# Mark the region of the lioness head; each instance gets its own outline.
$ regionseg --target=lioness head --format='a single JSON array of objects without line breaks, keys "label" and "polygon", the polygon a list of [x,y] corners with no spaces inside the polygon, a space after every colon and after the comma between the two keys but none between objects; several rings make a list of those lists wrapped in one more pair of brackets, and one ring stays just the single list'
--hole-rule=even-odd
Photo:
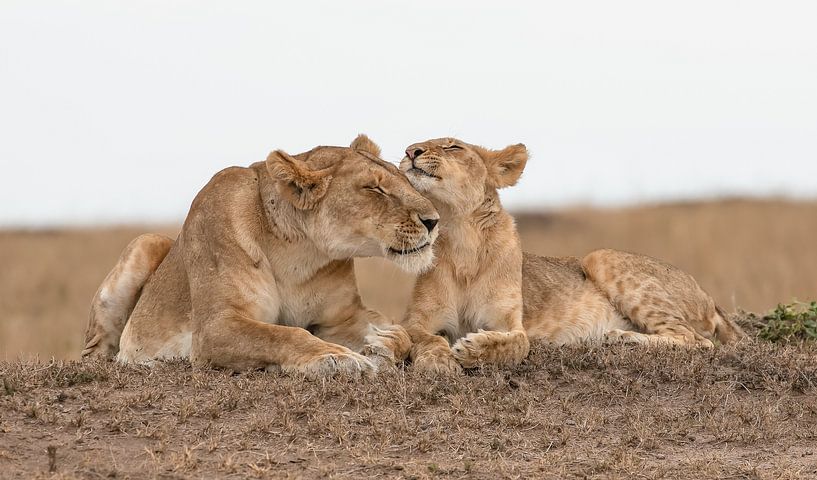
[{"label": "lioness head", "polygon": [[441,138],[413,144],[406,149],[406,155],[401,162],[400,167],[414,187],[433,201],[439,207],[443,206],[460,214],[472,212],[484,202],[486,198],[501,188],[514,185],[520,177],[528,158],[526,147],[522,144],[511,145],[501,150],[492,150],[469,144],[453,138]]},{"label": "lioness head", "polygon": [[359,135],[349,147],[319,147],[302,154],[291,156],[279,150],[270,154],[266,161],[266,167],[274,181],[280,197],[301,220],[301,234],[308,237],[332,259],[371,256],[384,256],[408,271],[419,272],[428,268],[433,260],[432,246],[438,235],[437,223],[439,216],[432,203],[417,192],[402,173],[393,165],[379,159],[380,150],[366,135]]}]

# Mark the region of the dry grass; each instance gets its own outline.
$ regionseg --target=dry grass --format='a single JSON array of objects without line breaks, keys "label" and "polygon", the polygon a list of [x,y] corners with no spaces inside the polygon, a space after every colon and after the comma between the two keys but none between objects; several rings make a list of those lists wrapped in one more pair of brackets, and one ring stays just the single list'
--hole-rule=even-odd
[{"label": "dry grass", "polygon": [[[99,230],[0,233],[0,361],[0,422],[0,478],[187,478],[238,477],[349,478],[375,476],[389,478],[815,478],[817,474],[817,345],[810,342],[779,346],[755,342],[710,351],[622,346],[558,348],[537,344],[526,363],[512,370],[478,370],[450,380],[419,376],[408,367],[361,381],[340,379],[318,382],[266,373],[232,375],[219,371],[196,371],[184,362],[162,364],[153,369],[71,361],[15,360],[20,351],[71,360],[77,356],[92,294],[130,238],[151,227]],[[579,254],[604,246],[641,252],[667,259],[691,273],[726,307],[740,306],[759,311],[796,297],[807,301],[817,294],[817,204],[739,201],[603,211],[578,210],[518,217],[525,249],[551,255]],[[359,279],[366,302],[397,318],[409,298],[411,279],[378,259],[359,262]],[[741,319],[750,331],[755,328],[751,315]]]},{"label": "dry grass", "polygon": [[[550,255],[580,255],[598,247],[618,248],[660,257],[690,272],[728,311],[740,307],[752,311],[765,311],[782,302],[813,299],[817,289],[817,203],[790,203],[775,201],[729,201],[725,202],[683,204],[615,210],[578,210],[518,216],[524,247],[531,252]],[[126,244],[139,233],[156,230],[175,236],[176,228],[139,227],[117,229],[37,232],[0,232],[0,264],[4,268],[0,280],[0,358],[13,359],[21,352],[65,359],[77,358],[87,317],[88,306],[94,292]],[[366,303],[395,318],[401,317],[409,298],[412,279],[379,258],[358,262],[359,282]]]},{"label": "dry grass", "polygon": [[266,373],[232,375],[219,371],[195,371],[183,362],[163,364],[154,368],[117,366],[110,363],[40,362],[0,362],[0,466],[4,478],[56,477],[61,478],[133,477],[190,478],[212,477],[303,478],[431,478],[813,478],[817,473],[817,347],[813,344],[783,347],[755,342],[712,351],[624,346],[559,348],[536,344],[526,363],[511,370],[477,370],[453,379],[430,378],[404,368],[360,381],[339,379],[317,382]]}]

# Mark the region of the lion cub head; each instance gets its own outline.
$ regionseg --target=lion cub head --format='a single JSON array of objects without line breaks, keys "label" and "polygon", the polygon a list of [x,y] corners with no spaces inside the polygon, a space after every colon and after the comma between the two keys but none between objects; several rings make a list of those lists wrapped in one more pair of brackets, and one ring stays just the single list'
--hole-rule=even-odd
[{"label": "lion cub head", "polygon": [[432,203],[417,192],[402,173],[393,165],[379,158],[380,150],[366,135],[359,135],[349,147],[318,147],[308,152],[293,156],[279,150],[271,153],[266,161],[267,170],[274,181],[278,196],[286,204],[286,209],[296,214],[301,225],[298,233],[305,236],[333,259],[372,256],[381,256],[391,260],[407,271],[418,273],[430,267],[433,260],[432,246],[438,235],[437,223],[439,216]]},{"label": "lion cub head", "polygon": [[500,150],[492,150],[451,138],[441,138],[413,144],[406,149],[406,155],[401,162],[400,167],[414,187],[433,201],[439,208],[444,207],[451,210],[457,215],[472,212],[498,189],[514,185],[520,177],[528,158],[528,152],[523,144],[512,145]]}]

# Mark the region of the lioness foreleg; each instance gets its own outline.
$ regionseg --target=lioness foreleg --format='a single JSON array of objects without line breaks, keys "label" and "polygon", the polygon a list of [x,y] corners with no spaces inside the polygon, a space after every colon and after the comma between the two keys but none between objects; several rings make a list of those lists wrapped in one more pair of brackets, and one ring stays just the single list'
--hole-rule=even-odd
[{"label": "lioness foreleg", "polygon": [[311,379],[341,374],[356,376],[374,373],[375,367],[367,358],[343,346],[330,343],[316,337],[303,328],[269,324],[254,320],[237,311],[227,310],[216,315],[194,334],[191,361],[196,366],[208,365],[240,371],[264,368],[279,368],[285,372],[302,374]]}]

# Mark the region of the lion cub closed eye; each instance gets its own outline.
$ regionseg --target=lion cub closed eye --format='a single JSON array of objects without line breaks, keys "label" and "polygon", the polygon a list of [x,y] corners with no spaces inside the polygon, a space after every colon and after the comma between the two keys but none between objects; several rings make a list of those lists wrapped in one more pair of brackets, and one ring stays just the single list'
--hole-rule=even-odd
[{"label": "lion cub closed eye", "polygon": [[497,190],[517,183],[529,157],[525,145],[519,144],[495,151],[452,138],[442,138],[410,145],[400,166],[414,187],[430,199],[440,214],[440,231],[434,268],[417,277],[413,298],[403,322],[414,344],[410,352],[415,368],[437,372],[458,372],[461,368],[488,364],[513,365],[523,360],[529,352],[529,338],[539,338],[562,344],[596,339],[712,346],[713,339],[731,343],[742,336],[740,328],[728,319],[691,276],[670,265],[648,257],[610,250],[596,250],[582,259],[573,257],[557,258],[523,254],[513,218],[501,206]]}]

